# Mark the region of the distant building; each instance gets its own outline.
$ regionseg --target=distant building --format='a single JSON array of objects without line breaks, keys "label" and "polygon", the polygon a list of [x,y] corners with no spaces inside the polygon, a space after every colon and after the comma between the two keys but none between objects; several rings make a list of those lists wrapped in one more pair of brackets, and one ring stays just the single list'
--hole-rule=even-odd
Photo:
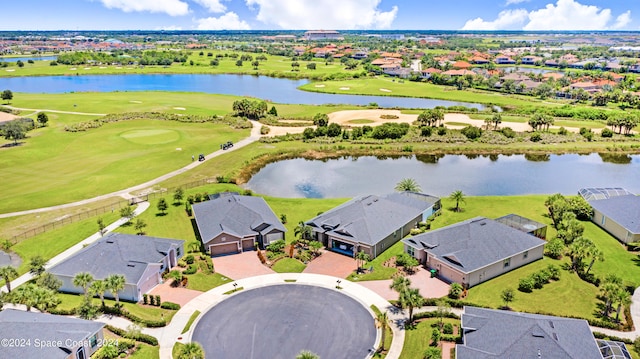
[{"label": "distant building", "polygon": [[305,40],[311,41],[328,40],[341,40],[343,39],[338,31],[332,30],[313,30],[305,32],[304,36]]}]

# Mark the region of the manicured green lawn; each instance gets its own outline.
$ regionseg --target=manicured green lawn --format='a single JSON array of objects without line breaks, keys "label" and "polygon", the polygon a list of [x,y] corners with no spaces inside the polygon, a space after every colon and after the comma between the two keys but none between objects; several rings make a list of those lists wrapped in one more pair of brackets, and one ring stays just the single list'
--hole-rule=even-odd
[{"label": "manicured green lawn", "polygon": [[106,226],[120,217],[117,210],[113,213],[105,214],[60,227],[22,241],[13,246],[12,250],[21,257],[23,261],[17,271],[21,274],[26,273],[29,269],[29,260],[35,256],[41,256],[45,259],[48,260],[67,249],[78,243],[98,231],[97,219],[102,218]]},{"label": "manicured green lawn", "polygon": [[389,259],[404,252],[404,247],[403,243],[399,241],[385,251],[376,258],[371,261],[366,263],[363,268],[367,269],[373,265],[373,272],[362,274],[351,273],[346,279],[353,281],[359,281],[378,280],[389,279],[397,272],[397,268],[383,266],[383,263]]},{"label": "manicured green lawn", "polygon": [[640,286],[640,262],[638,262],[638,253],[628,252],[624,246],[612,236],[593,223],[594,222],[583,222],[585,228],[584,237],[591,239],[603,253],[605,260],[602,262],[598,261],[593,266],[592,271],[602,277],[604,277],[609,274],[615,274],[622,278],[627,283],[636,287]]},{"label": "manicured green lawn", "polygon": [[[457,101],[471,102],[497,105],[520,106],[543,105],[542,102],[531,97],[512,95],[507,95],[496,93],[473,90],[458,91],[453,87],[406,81],[402,82],[393,80],[385,77],[378,77],[376,78],[366,78],[338,81],[330,81],[314,82],[301,86],[301,89],[309,91],[328,93],[373,95],[388,96],[419,97]],[[381,89],[391,90],[391,92],[381,91]],[[347,90],[342,90],[339,88],[350,88]],[[324,85],[324,87],[315,87],[318,85]]]},{"label": "manicured green lawn", "polygon": [[[141,319],[151,321],[158,321],[165,320],[169,323],[176,311],[146,305],[142,305],[135,303],[121,301],[120,302],[127,311],[132,314]],[[57,308],[59,309],[68,310],[79,307],[83,299],[82,295],[62,293],[58,293],[59,298],[63,301],[61,303]],[[115,300],[105,299],[105,303],[107,307],[113,307],[115,304]],[[101,305],[99,298],[92,298],[93,305],[97,306]]]},{"label": "manicured green lawn", "polygon": [[159,347],[141,343],[138,343],[139,347],[133,354],[128,357],[131,359],[155,359],[159,358]]},{"label": "manicured green lawn", "polygon": [[188,275],[188,279],[187,288],[190,289],[205,292],[216,287],[230,282],[232,280],[218,273],[210,274],[205,274],[201,272],[197,273],[192,275]]},{"label": "manicured green lawn", "polygon": [[[407,329],[405,333],[405,339],[403,349],[400,357],[403,359],[422,359],[424,351],[427,349],[431,342],[432,328],[431,324],[439,322],[439,318],[431,318],[422,320],[413,328]],[[458,320],[448,318],[444,318],[443,322],[451,324],[460,327],[460,321]]]},{"label": "manicured green lawn", "polygon": [[[394,323],[390,321],[389,320],[389,324],[386,328],[385,332],[384,349],[388,351],[390,349],[393,339],[393,333],[391,327]],[[377,317],[382,312],[375,305],[371,305],[370,307]],[[376,353],[373,358],[385,358],[387,354],[381,354],[380,352],[376,352]]]},{"label": "manicured green lawn", "polygon": [[[70,202],[114,191],[152,179],[191,163],[191,155],[216,151],[220,142],[229,140],[236,141],[247,136],[250,130],[236,130],[226,125],[203,123],[183,123],[175,121],[138,120],[112,123],[84,132],[67,132],[53,126],[34,130],[22,146],[3,150],[4,156],[0,156],[0,166],[3,170],[3,184],[13,190],[0,192],[0,212],[9,212]],[[41,175],[46,173],[48,179],[44,182]]]},{"label": "manicured green lawn", "polygon": [[284,258],[279,260],[271,267],[275,272],[280,273],[301,273],[306,267],[306,265],[296,259],[292,258]]},{"label": "manicured green lawn", "polygon": [[196,310],[191,316],[183,329],[183,330],[181,333],[183,334],[189,331],[190,328],[193,323],[200,314],[200,311]]}]

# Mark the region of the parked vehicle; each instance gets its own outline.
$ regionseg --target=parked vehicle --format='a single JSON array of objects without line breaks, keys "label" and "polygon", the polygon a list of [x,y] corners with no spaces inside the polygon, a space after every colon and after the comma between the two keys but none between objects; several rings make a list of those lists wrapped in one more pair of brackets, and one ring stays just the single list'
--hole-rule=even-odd
[{"label": "parked vehicle", "polygon": [[223,150],[227,150],[229,148],[233,147],[233,142],[231,141],[227,141],[227,142],[220,145],[220,148]]},{"label": "parked vehicle", "polygon": [[200,154],[199,156],[199,160],[200,162],[205,161],[205,157],[204,154]]}]

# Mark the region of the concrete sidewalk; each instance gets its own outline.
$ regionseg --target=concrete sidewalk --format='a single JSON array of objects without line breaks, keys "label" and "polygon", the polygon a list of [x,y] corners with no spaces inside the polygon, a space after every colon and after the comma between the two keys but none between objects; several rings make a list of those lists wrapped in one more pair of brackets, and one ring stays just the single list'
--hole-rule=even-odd
[{"label": "concrete sidewalk", "polygon": [[[45,266],[46,270],[57,264],[65,260],[83,248],[83,247],[96,241],[104,236],[97,232],[49,260]],[[16,288],[32,279],[33,277],[29,272],[12,281],[11,282],[11,288]],[[104,228],[107,234],[126,223],[129,220],[125,218],[121,218]],[[134,212],[136,217],[137,216],[149,208],[150,204],[147,202],[138,203],[138,206]],[[6,292],[6,286],[0,287],[0,292]],[[24,260],[29,260],[25,258]]]}]

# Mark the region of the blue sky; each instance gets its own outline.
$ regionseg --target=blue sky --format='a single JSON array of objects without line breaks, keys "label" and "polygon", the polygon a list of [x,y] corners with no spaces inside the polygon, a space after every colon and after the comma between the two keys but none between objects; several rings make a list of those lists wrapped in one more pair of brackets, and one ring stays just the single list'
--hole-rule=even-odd
[{"label": "blue sky", "polygon": [[3,13],[0,30],[153,30],[164,29],[187,30],[257,29],[354,29],[489,30],[640,30],[640,0],[356,0],[59,0],[4,0],[1,8]]}]

